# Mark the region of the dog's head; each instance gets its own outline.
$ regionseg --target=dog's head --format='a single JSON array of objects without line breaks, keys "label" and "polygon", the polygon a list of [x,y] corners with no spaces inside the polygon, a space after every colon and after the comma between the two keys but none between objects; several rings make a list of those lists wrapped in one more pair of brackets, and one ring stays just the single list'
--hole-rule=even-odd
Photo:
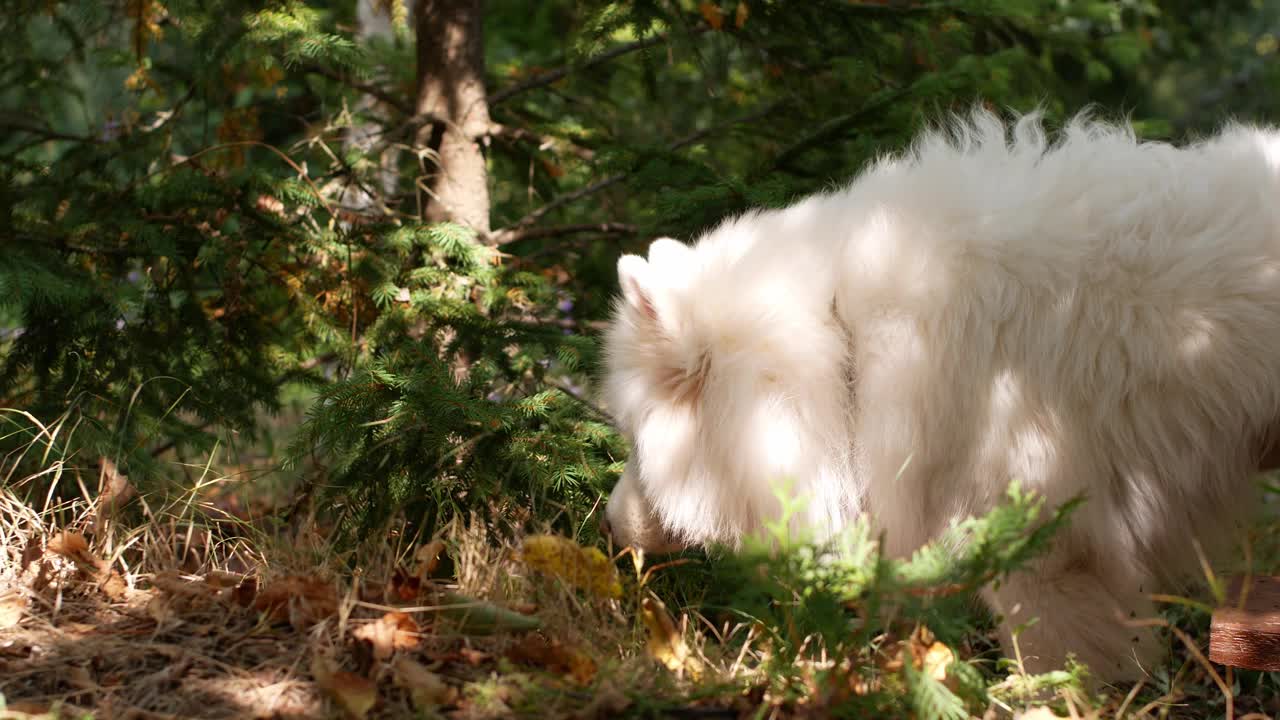
[{"label": "dog's head", "polygon": [[[832,289],[819,274],[797,273],[797,262],[775,266],[765,253],[744,252],[759,239],[759,228],[746,220],[723,226],[692,247],[667,238],[653,241],[646,258],[628,254],[617,263],[622,292],[606,337],[606,402],[633,449],[627,468],[609,500],[606,519],[616,542],[653,552],[694,544],[735,544],[781,510],[775,489],[783,482],[810,488],[839,447],[846,423],[847,392],[842,383],[847,357],[844,336],[831,314]],[[831,509],[816,508],[819,517]]]}]

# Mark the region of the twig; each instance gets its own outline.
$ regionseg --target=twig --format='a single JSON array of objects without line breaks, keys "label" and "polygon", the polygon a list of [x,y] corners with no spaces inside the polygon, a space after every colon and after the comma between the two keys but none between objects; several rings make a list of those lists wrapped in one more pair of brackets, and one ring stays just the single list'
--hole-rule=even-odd
[{"label": "twig", "polygon": [[[608,188],[624,180],[631,175],[633,171],[625,171],[610,176],[579,189],[554,198],[545,205],[529,213],[509,227],[493,232],[491,237],[496,238],[499,245],[511,241],[504,239],[536,223],[555,209]],[[776,101],[751,112],[716,125],[698,130],[675,141],[666,146],[667,152],[673,152],[695,143],[710,135],[720,132],[736,125],[750,123],[763,117],[782,105],[783,101]]]},{"label": "twig", "polygon": [[907,93],[907,89],[900,88],[883,94],[877,99],[857,110],[831,119],[824,123],[817,129],[781,151],[774,157],[774,167],[785,166],[805,151],[832,137],[841,133],[868,113],[878,110],[895,101]]},{"label": "twig", "polygon": [[[531,90],[549,85],[563,78],[573,71],[592,68],[626,54],[666,42],[670,36],[665,34],[654,36],[618,46],[590,58],[578,65],[567,64],[536,76],[489,95],[487,101],[490,108],[509,99],[514,96]],[[705,26],[694,29],[694,34],[705,32],[711,28]]]},{"label": "twig", "polygon": [[414,109],[408,102],[373,84],[363,82],[350,78],[318,65],[307,65],[304,71],[317,74],[335,81],[373,97],[406,116],[411,116],[415,115]]},{"label": "twig", "polygon": [[629,235],[637,233],[637,226],[629,224],[614,222],[604,222],[600,223],[587,223],[546,227],[537,227],[515,228],[499,231],[491,236],[495,245],[501,246],[525,239],[555,237],[582,233],[595,232],[607,234],[618,234]]},{"label": "twig", "polygon": [[525,129],[492,122],[486,132],[488,136],[512,141],[527,142],[534,144],[540,149],[561,146],[569,152],[581,159],[590,161],[595,158],[595,152],[589,148],[583,147],[567,139],[539,133]]}]

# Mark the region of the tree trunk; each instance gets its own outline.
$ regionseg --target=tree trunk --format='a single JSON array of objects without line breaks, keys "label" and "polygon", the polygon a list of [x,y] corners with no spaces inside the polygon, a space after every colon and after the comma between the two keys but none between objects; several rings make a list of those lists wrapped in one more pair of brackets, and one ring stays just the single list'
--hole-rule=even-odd
[{"label": "tree trunk", "polygon": [[486,160],[480,144],[490,124],[484,81],[483,0],[416,0],[413,13],[417,39],[417,93],[415,108],[419,116],[433,118],[436,122],[423,125],[416,139],[418,148],[428,147],[438,138],[437,157],[427,158],[435,163],[426,180],[428,191],[423,201],[424,219],[432,221],[448,220],[471,226],[485,239],[490,232]]}]

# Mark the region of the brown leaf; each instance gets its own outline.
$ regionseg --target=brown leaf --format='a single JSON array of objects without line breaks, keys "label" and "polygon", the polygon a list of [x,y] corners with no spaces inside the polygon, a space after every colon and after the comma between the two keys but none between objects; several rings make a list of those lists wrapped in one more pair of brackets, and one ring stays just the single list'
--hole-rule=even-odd
[{"label": "brown leaf", "polygon": [[74,562],[81,571],[92,578],[98,584],[99,588],[110,600],[121,600],[126,596],[128,587],[124,578],[105,561],[94,556],[89,550],[89,544],[82,534],[70,531],[63,531],[53,536],[48,542],[49,550]]},{"label": "brown leaf", "polygon": [[269,195],[264,194],[258,196],[255,201],[255,207],[260,210],[278,216],[283,216],[285,208],[284,203],[278,199]]},{"label": "brown leaf", "polygon": [[514,662],[541,667],[553,672],[567,675],[580,685],[587,685],[594,679],[597,668],[594,660],[581,650],[544,637],[536,633],[530,633],[508,650],[507,657]]},{"label": "brown leaf", "polygon": [[441,677],[416,661],[401,655],[392,665],[394,682],[409,693],[414,706],[419,710],[427,710],[436,706],[453,704],[457,700],[458,694],[457,690],[445,683]]},{"label": "brown leaf", "polygon": [[410,650],[419,646],[419,629],[412,617],[405,613],[392,611],[376,621],[358,627],[352,633],[355,638],[368,643],[372,646],[374,658],[378,660],[387,660],[398,650]]},{"label": "brown leaf", "polygon": [[165,595],[159,594],[154,594],[148,602],[146,609],[147,614],[155,621],[158,626],[163,626],[168,624],[173,620],[175,613],[170,600]]},{"label": "brown leaf", "polygon": [[82,534],[65,530],[53,536],[48,542],[48,550],[74,561],[92,561],[92,557],[88,554],[89,544]]},{"label": "brown leaf", "polygon": [[749,14],[749,9],[746,2],[739,2],[735,12],[735,27],[740,29],[744,26]]},{"label": "brown leaf", "polygon": [[105,567],[105,562],[100,568],[96,577],[99,588],[109,599],[118,601],[125,599],[128,589],[127,582],[116,570]]},{"label": "brown leaf", "polygon": [[415,600],[420,594],[422,589],[422,583],[419,577],[410,575],[399,568],[395,568],[386,592],[393,598],[406,602]]},{"label": "brown leaf", "polygon": [[466,647],[461,647],[458,652],[459,656],[468,664],[472,666],[478,666],[490,658],[489,654],[482,651]]},{"label": "brown leaf", "polygon": [[247,608],[254,604],[256,598],[258,587],[257,578],[249,577],[242,582],[232,590],[231,597],[232,601],[238,605]]},{"label": "brown leaf", "polygon": [[113,460],[105,456],[100,456],[99,461],[100,468],[99,491],[97,502],[97,511],[93,526],[95,531],[99,530],[103,523],[123,507],[137,495],[137,491],[128,480],[127,476],[120,473],[117,466]]},{"label": "brown leaf", "polygon": [[724,14],[717,4],[708,0],[703,0],[698,7],[700,14],[713,29],[718,30],[722,28],[724,21]]},{"label": "brown leaf", "polygon": [[363,719],[377,703],[377,694],[376,685],[367,678],[338,668],[332,659],[317,655],[312,658],[311,669],[318,686],[332,698],[344,711],[348,716],[359,720]]},{"label": "brown leaf", "polygon": [[239,585],[243,582],[245,576],[238,574],[219,571],[209,571],[204,578],[205,583],[215,588],[220,589],[233,588]]},{"label": "brown leaf", "polygon": [[427,580],[435,571],[439,563],[441,555],[445,548],[444,540],[436,539],[420,547],[415,553],[415,566],[414,575],[420,580]]},{"label": "brown leaf", "polygon": [[0,596],[0,630],[16,626],[21,620],[25,614],[28,606],[28,599],[20,593],[14,592]]},{"label": "brown leaf", "polygon": [[255,609],[268,615],[273,622],[289,622],[296,627],[309,626],[337,613],[338,601],[336,589],[329,583],[314,577],[293,575],[277,579],[262,589],[257,595],[253,605]]}]

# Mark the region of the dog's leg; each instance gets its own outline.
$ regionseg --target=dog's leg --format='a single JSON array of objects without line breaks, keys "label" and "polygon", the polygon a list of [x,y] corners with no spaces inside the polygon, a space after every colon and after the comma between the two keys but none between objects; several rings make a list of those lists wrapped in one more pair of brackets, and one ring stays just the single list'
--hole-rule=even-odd
[{"label": "dog's leg", "polygon": [[1151,672],[1153,664],[1161,658],[1162,650],[1152,629],[1129,626],[1125,620],[1155,616],[1154,606],[1144,593],[1149,590],[1133,580],[1115,577],[1105,579],[1096,567],[1078,566],[1065,571],[1046,573],[1032,571],[1016,572],[1005,580],[998,589],[988,590],[983,594],[1001,619],[1001,640],[1006,656],[1015,657],[1014,628],[1021,628],[1017,635],[1016,646],[1025,669],[1033,674],[1062,668],[1069,652],[1088,667],[1094,676],[1111,680],[1137,679]]}]

